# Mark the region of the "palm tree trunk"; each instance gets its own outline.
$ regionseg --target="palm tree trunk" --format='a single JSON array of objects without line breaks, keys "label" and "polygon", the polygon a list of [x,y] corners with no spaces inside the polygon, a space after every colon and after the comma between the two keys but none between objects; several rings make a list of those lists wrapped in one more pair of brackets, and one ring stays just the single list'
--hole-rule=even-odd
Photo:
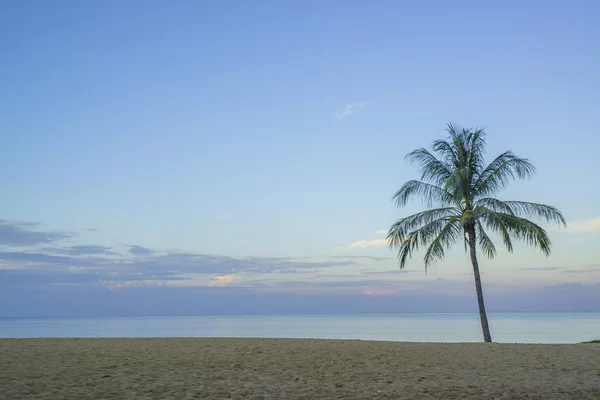
[{"label": "palm tree trunk", "polygon": [[476,290],[477,294],[480,317],[484,340],[486,342],[492,342],[492,340],[485,308],[483,292],[476,252],[476,236],[474,226],[467,229],[470,252],[470,256],[473,268]]}]

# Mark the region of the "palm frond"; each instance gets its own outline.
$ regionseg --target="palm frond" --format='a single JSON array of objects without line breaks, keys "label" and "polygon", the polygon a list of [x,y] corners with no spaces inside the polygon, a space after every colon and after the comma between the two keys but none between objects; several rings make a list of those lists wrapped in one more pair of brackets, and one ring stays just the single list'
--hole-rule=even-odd
[{"label": "palm frond", "polygon": [[474,194],[478,197],[484,197],[495,193],[505,188],[510,181],[518,178],[523,179],[532,177],[535,172],[535,167],[526,159],[515,156],[511,151],[507,151],[496,158],[480,173],[477,179],[474,183]]},{"label": "palm frond", "polygon": [[406,240],[398,244],[398,254],[399,268],[404,269],[407,259],[411,257],[412,253],[416,246],[413,238],[406,238]]},{"label": "palm frond", "polygon": [[541,219],[547,222],[554,222],[566,227],[566,221],[562,213],[555,207],[543,204],[520,201],[504,201],[504,203],[510,207],[515,215],[520,216],[531,216],[535,218]]},{"label": "palm frond", "polygon": [[[400,269],[404,268],[407,257],[411,255],[414,250],[418,250],[419,246],[423,246],[434,240],[446,226],[450,222],[458,221],[458,217],[450,214],[455,210],[451,209],[446,209],[430,210],[407,217],[399,220],[390,228],[387,238],[390,248],[397,248],[400,265]],[[412,226],[419,226],[411,230]],[[436,219],[435,215],[439,216]],[[422,221],[422,224],[417,223]]]},{"label": "palm frond", "polygon": [[512,242],[512,239],[509,231],[503,224],[499,224],[495,226],[490,225],[487,220],[486,222],[485,220],[487,226],[493,230],[501,234],[503,241],[503,243],[505,247],[509,253],[512,253],[514,249]]},{"label": "palm frond", "polygon": [[433,209],[420,212],[398,220],[391,226],[388,232],[388,239],[392,238],[403,238],[408,236],[411,232],[419,229],[437,220],[460,215],[459,211],[453,207],[445,207],[443,208]]},{"label": "palm frond", "polygon": [[448,192],[452,193],[457,201],[462,201],[468,203],[473,191],[473,182],[476,180],[484,166],[484,159],[483,154],[485,147],[485,140],[486,134],[483,128],[469,129],[462,128],[456,125],[449,124],[447,130],[451,137],[447,140],[438,140],[434,141],[432,149],[440,155],[446,164],[452,167],[450,170],[451,174],[447,177],[444,187]]},{"label": "palm frond", "polygon": [[465,199],[469,199],[469,192],[468,187],[464,178],[466,169],[462,168],[454,170],[447,180],[445,186],[445,190],[450,193],[452,193],[454,201],[459,204],[465,203]]},{"label": "palm frond", "polygon": [[482,198],[477,200],[475,208],[476,209],[475,214],[478,214],[477,207],[483,207],[483,209],[489,209],[493,211],[500,212],[520,217],[534,217],[549,222],[554,222],[566,226],[566,221],[560,211],[555,207],[543,204],[520,201],[503,201],[493,198]]},{"label": "palm frond", "polygon": [[412,163],[418,165],[421,170],[421,180],[429,182],[438,186],[444,185],[448,177],[450,176],[452,167],[446,163],[437,158],[426,149],[421,148],[407,154],[405,158]]},{"label": "palm frond", "polygon": [[481,198],[476,201],[474,207],[474,216],[477,217],[483,213],[485,213],[488,209],[493,211],[506,213],[508,214],[515,215],[513,208],[505,202],[495,198],[489,198]]},{"label": "palm frond", "polygon": [[469,154],[468,153],[468,146],[467,142],[468,138],[468,130],[456,125],[450,124],[449,123],[447,131],[451,134],[451,145],[453,148],[457,158],[457,164],[455,165],[457,169],[466,168]]},{"label": "palm frond", "polygon": [[481,223],[477,222],[476,225],[476,233],[479,244],[484,253],[488,258],[493,259],[496,255],[496,249],[494,244],[485,231]]},{"label": "palm frond", "polygon": [[394,195],[393,198],[397,207],[405,206],[410,198],[417,196],[421,197],[428,208],[436,204],[441,205],[448,205],[453,204],[453,196],[442,188],[436,185],[414,180],[406,182]]},{"label": "palm frond", "polygon": [[[434,262],[443,259],[446,250],[456,243],[461,236],[461,226],[458,224],[459,218],[455,216],[449,218],[443,227],[437,234],[427,249],[424,257],[425,269],[426,273],[429,266]],[[432,239],[429,235],[428,240]]]},{"label": "palm frond", "polygon": [[441,156],[442,159],[445,164],[454,168],[459,165],[458,156],[456,150],[447,140],[435,140],[432,145],[432,149]]},{"label": "palm frond", "polygon": [[484,153],[486,142],[486,134],[484,128],[476,128],[473,130],[469,130],[467,134],[468,150],[468,158],[467,162],[468,172],[468,181],[470,186],[472,186],[474,182],[484,168]]},{"label": "palm frond", "polygon": [[[496,212],[488,209],[480,218],[485,222],[487,227],[502,234],[505,240],[506,245],[512,236],[527,243],[528,245],[539,248],[548,257],[551,251],[551,242],[546,231],[538,225],[524,218],[500,212]],[[512,244],[509,248],[507,244],[508,251],[512,251]]]}]

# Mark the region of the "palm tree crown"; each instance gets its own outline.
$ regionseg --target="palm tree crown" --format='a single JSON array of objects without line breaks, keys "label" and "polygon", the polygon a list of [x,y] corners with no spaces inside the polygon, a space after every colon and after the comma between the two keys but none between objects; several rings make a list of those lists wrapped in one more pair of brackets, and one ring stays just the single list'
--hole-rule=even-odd
[{"label": "palm tree crown", "polygon": [[513,251],[513,239],[519,239],[538,248],[546,255],[550,254],[551,242],[545,230],[525,217],[530,216],[567,226],[564,217],[557,208],[546,205],[521,201],[502,201],[491,196],[504,189],[511,180],[530,178],[535,173],[535,167],[526,159],[518,157],[510,151],[502,153],[486,166],[483,157],[486,135],[484,129],[463,129],[449,123],[447,131],[451,136],[446,140],[433,141],[432,149],[438,157],[423,147],[408,154],[406,158],[421,168],[421,180],[412,180],[405,183],[393,197],[397,206],[404,206],[412,197],[421,197],[428,207],[436,207],[398,220],[389,230],[388,240],[391,247],[398,249],[400,268],[404,268],[406,262],[414,250],[428,245],[424,256],[425,268],[444,257],[446,250],[463,238],[467,247],[470,233],[486,256],[493,258],[496,254],[496,247],[488,235],[489,230],[499,234],[509,252]]}]

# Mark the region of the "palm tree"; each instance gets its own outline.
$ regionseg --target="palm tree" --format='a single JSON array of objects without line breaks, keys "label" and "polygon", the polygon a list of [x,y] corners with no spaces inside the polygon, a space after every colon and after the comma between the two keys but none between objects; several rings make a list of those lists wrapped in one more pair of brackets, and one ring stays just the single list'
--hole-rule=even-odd
[{"label": "palm tree", "polygon": [[434,262],[443,259],[446,250],[462,239],[469,250],[473,269],[484,342],[492,342],[485,308],[477,255],[477,244],[487,257],[492,258],[496,255],[496,247],[487,232],[498,233],[509,253],[513,251],[513,239],[522,240],[528,244],[537,247],[548,257],[551,250],[551,242],[544,228],[523,217],[535,217],[567,226],[564,217],[556,207],[521,201],[502,201],[492,196],[506,187],[510,180],[531,178],[536,168],[526,159],[518,157],[510,151],[502,153],[486,166],[483,157],[486,135],[484,129],[465,129],[449,123],[447,130],[450,136],[445,140],[435,140],[432,145],[433,154],[423,147],[407,154],[406,158],[421,168],[421,180],[409,180],[396,192],[393,198],[398,207],[404,206],[412,197],[420,197],[428,208],[437,207],[400,219],[390,227],[387,238],[391,248],[397,249],[400,268],[404,268],[407,260],[418,247],[427,246],[424,257],[425,271]]}]

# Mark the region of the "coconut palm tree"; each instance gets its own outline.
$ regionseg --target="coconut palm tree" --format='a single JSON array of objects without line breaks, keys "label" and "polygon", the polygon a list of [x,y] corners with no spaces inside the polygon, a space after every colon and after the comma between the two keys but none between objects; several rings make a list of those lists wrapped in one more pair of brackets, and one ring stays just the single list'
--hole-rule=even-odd
[{"label": "coconut palm tree", "polygon": [[493,232],[499,235],[508,251],[513,252],[513,239],[521,240],[540,249],[548,257],[551,250],[551,242],[544,228],[524,217],[533,217],[567,226],[564,217],[556,207],[521,201],[505,201],[492,197],[514,179],[525,179],[533,176],[536,168],[526,159],[518,157],[510,151],[504,152],[486,166],[484,162],[485,129],[465,129],[449,123],[447,130],[449,137],[445,140],[435,140],[432,145],[433,153],[422,147],[407,154],[406,158],[421,168],[421,179],[406,182],[395,194],[393,198],[397,206],[402,207],[413,197],[420,197],[429,209],[400,219],[390,227],[387,238],[391,248],[397,249],[400,268],[404,268],[407,260],[415,250],[427,246],[424,257],[425,270],[435,262],[443,259],[446,250],[462,239],[469,250],[473,269],[484,342],[492,342],[485,308],[477,254],[477,247],[488,257],[493,258],[496,254],[496,247],[487,232]]}]

